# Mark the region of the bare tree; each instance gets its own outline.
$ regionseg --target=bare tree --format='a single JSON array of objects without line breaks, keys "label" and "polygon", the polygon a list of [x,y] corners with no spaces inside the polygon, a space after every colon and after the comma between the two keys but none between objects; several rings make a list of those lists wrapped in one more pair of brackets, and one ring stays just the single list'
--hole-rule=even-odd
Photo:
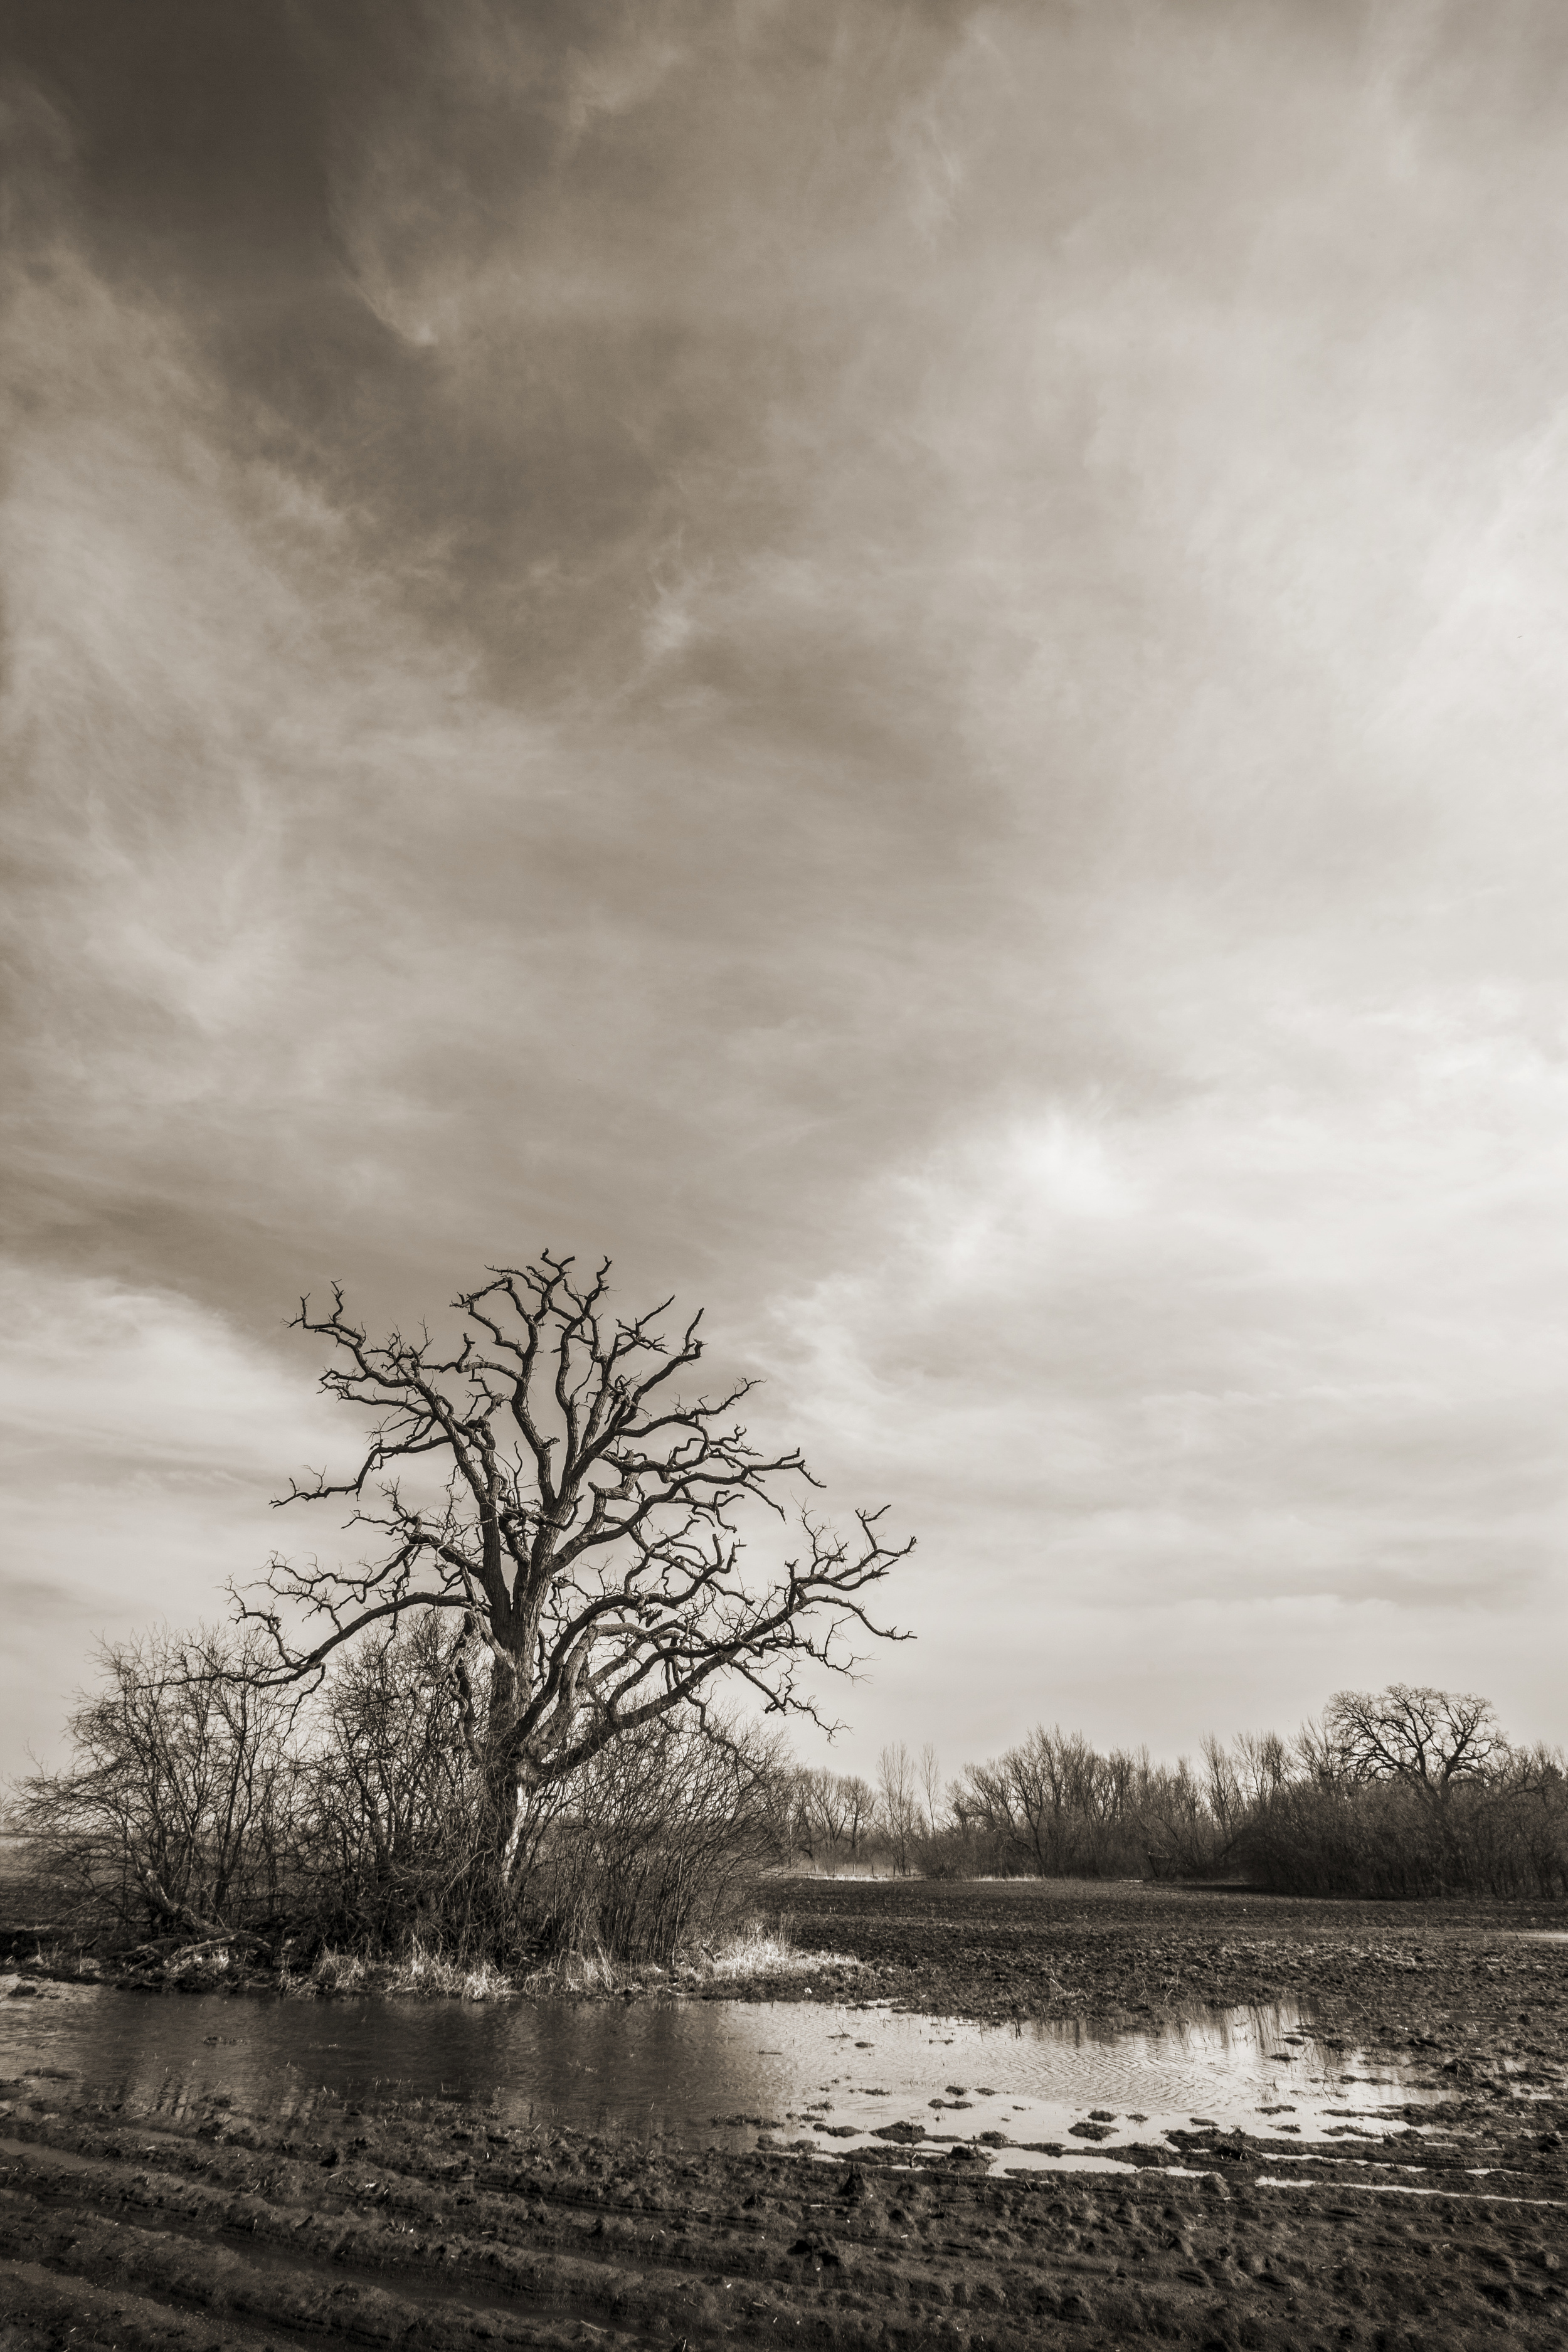
[{"label": "bare tree", "polygon": [[815,1863],[819,1841],[826,1843],[830,1861],[837,1861],[837,1849],[847,1832],[847,1811],[842,1778],[824,1767],[804,1770],[799,1777],[799,1801],[807,1833],[807,1850]]},{"label": "bare tree", "polygon": [[884,1747],[879,1755],[878,1803],[883,1827],[891,1843],[895,1872],[900,1875],[909,1874],[909,1843],[920,1828],[920,1807],[914,1767],[903,1742]]},{"label": "bare tree", "polygon": [[[463,1697],[468,1742],[490,1785],[500,1873],[510,1875],[532,1794],[578,1770],[613,1741],[680,1707],[704,1706],[714,1676],[727,1671],[752,1685],[768,1712],[821,1716],[796,1677],[802,1665],[853,1672],[846,1634],[901,1638],[868,1616],[864,1596],[912,1546],[889,1547],[879,1535],[880,1512],[858,1512],[853,1540],[800,1512],[800,1549],[771,1576],[751,1572],[737,1514],[758,1503],[784,1517],[776,1486],[809,1475],[798,1452],[760,1453],[733,1414],[754,1383],[741,1379],[717,1397],[681,1402],[672,1385],[700,1360],[700,1316],[672,1334],[664,1328],[671,1302],[628,1321],[608,1307],[608,1261],[580,1284],[568,1259],[547,1253],[531,1266],[491,1268],[489,1282],[455,1300],[463,1336],[445,1349],[426,1332],[374,1341],[349,1316],[340,1289],[323,1316],[303,1300],[296,1323],[336,1351],[320,1382],[325,1392],[374,1416],[370,1442],[352,1475],[293,1485],[282,1502],[347,1500],[351,1524],[374,1532],[379,1556],[353,1568],[274,1560],[258,1603],[237,1596],[242,1618],[259,1620],[271,1634],[278,1681],[318,1678],[331,1654],[369,1626],[426,1610],[454,1612],[460,1623],[450,1667]],[[399,1473],[428,1456],[446,1473],[442,1497],[428,1507],[404,1496]],[[296,1640],[283,1612],[305,1613],[307,1636]],[[470,1672],[476,1651],[489,1667],[482,1691]],[[311,1617],[328,1629],[311,1642]]]},{"label": "bare tree", "polygon": [[1340,1692],[1324,1710],[1323,1736],[1337,1769],[1354,1783],[1393,1780],[1413,1787],[1436,1815],[1447,1813],[1456,1783],[1484,1779],[1509,1758],[1510,1748],[1489,1702],[1480,1696],[1394,1684],[1379,1693]]},{"label": "bare tree", "polygon": [[1099,1760],[1082,1736],[1040,1726],[1023,1742],[992,1764],[966,1768],[964,1801],[966,1816],[981,1822],[1003,1843],[1028,1855],[1028,1866],[1040,1876],[1057,1874],[1067,1868],[1073,1826],[1084,1811],[1089,1786]]},{"label": "bare tree", "polygon": [[845,1825],[851,1862],[858,1861],[861,1843],[873,1824],[876,1806],[875,1793],[868,1782],[860,1776],[844,1776],[840,1782],[845,1809]]},{"label": "bare tree", "polygon": [[922,1746],[918,1769],[920,1786],[924,1800],[925,1825],[927,1835],[933,1838],[937,1835],[939,1812],[943,1810],[942,1772],[936,1748],[928,1741]]}]

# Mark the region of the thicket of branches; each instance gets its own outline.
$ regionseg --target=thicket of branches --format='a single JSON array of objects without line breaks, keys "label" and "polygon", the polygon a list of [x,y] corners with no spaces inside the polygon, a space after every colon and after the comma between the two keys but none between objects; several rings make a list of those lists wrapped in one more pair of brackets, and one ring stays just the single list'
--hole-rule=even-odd
[{"label": "thicket of branches", "polygon": [[818,1769],[797,1775],[791,1830],[795,1853],[821,1870],[879,1869],[931,1876],[1240,1878],[1270,1891],[1318,1895],[1553,1897],[1568,1894],[1568,1779],[1560,1752],[1510,1744],[1482,1698],[1395,1685],[1378,1694],[1342,1693],[1289,1742],[1272,1733],[1205,1739],[1196,1762],[1152,1763],[1146,1750],[1097,1750],[1083,1735],[1042,1726],[992,1762],[968,1766],[944,1790],[932,1749],[884,1748],[875,1785]]},{"label": "thicket of branches", "polygon": [[1208,1738],[1197,1761],[1167,1766],[1045,1726],[1003,1755],[945,1783],[933,1748],[885,1747],[874,1780],[798,1767],[780,1739],[689,1711],[646,1720],[535,1794],[519,1828],[518,1866],[503,1883],[493,1869],[493,1799],[461,1643],[432,1612],[396,1630],[373,1627],[342,1649],[314,1693],[257,1676],[254,1631],[153,1638],[105,1650],[103,1686],[74,1716],[70,1766],[25,1783],[12,1810],[45,1874],[67,1893],[81,1936],[101,1948],[237,1942],[297,1966],[324,1947],[389,1956],[418,1945],[462,1961],[542,1959],[565,1950],[663,1963],[752,1902],[760,1872],[790,1865],[941,1875],[1237,1876],[1277,1891],[1317,1895],[1552,1897],[1568,1894],[1568,1780],[1559,1753],[1511,1745],[1481,1698],[1397,1685],[1377,1694],[1342,1693],[1295,1738]]},{"label": "thicket of branches", "polygon": [[681,1945],[715,1931],[747,1895],[758,1869],[786,1851],[788,1773],[777,1739],[696,1715],[662,1714],[538,1793],[521,1822],[520,1867],[498,1887],[487,1758],[472,1740],[472,1695],[438,1620],[428,1614],[395,1632],[378,1628],[342,1652],[314,1694],[257,1678],[254,1632],[153,1637],[103,1650],[103,1685],[71,1718],[72,1763],[23,1783],[10,1812],[84,1941],[106,1951],[145,1944],[238,1944],[299,1966],[325,1946],[388,1956],[417,1944],[458,1959],[542,1960],[567,1948],[619,1958],[668,1960]]}]

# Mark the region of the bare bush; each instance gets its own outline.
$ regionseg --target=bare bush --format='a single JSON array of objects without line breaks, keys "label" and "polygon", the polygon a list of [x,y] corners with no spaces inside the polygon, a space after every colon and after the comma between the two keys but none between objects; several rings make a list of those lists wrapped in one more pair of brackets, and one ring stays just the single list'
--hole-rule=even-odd
[{"label": "bare bush", "polygon": [[668,1963],[683,1946],[714,1938],[753,1900],[757,1874],[780,1855],[783,1826],[777,1787],[784,1765],[779,1742],[752,1732],[667,1717],[643,1727],[592,1759],[574,1781],[569,1801],[545,1832],[527,1884],[527,1916],[542,1951],[598,1952],[617,1961]]},{"label": "bare bush", "polygon": [[104,1688],[81,1701],[68,1721],[73,1760],[64,1771],[34,1775],[21,1785],[11,1811],[12,1822],[32,1844],[36,1867],[65,1891],[79,1932],[89,1938],[267,1939],[280,1923],[289,1892],[289,1826],[298,1798],[300,1765],[291,1739],[298,1697],[258,1687],[252,1673],[258,1654],[255,1637],[202,1631],[187,1636],[160,1632],[100,1649]]},{"label": "bare bush", "polygon": [[[506,1946],[510,1903],[490,1869],[487,1787],[481,1762],[472,1753],[467,1721],[471,1700],[458,1640],[444,1640],[440,1621],[429,1615],[395,1632],[380,1628],[341,1654],[301,1720],[303,1754],[290,1832],[297,1933],[310,1940],[375,1950],[400,1948],[410,1937],[454,1956],[477,1956]],[[527,1845],[521,1885],[557,1799],[543,1798],[533,1804],[520,1832]]]}]

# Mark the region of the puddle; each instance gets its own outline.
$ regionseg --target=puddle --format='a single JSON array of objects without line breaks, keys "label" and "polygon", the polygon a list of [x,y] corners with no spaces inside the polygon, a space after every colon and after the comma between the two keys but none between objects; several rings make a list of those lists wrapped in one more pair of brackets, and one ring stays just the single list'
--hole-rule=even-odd
[{"label": "puddle", "polygon": [[[1562,2200],[1457,2186],[1451,2181],[1437,2186],[1384,2179],[1355,2180],[1337,2175],[1333,2184],[1336,2194],[1346,2189],[1367,2194],[1451,2199],[1461,2195],[1468,2203],[1491,2203],[1562,2210],[1566,2210]],[[1279,2189],[1310,2188],[1316,2184],[1310,2176],[1277,2178],[1259,2173],[1257,2187]]]},{"label": "puddle", "polygon": [[59,1987],[0,2009],[0,2070],[9,2099],[62,2095],[75,2075],[138,2107],[182,2111],[224,2098],[237,2110],[303,2124],[343,2108],[421,2100],[478,2105],[500,2124],[547,2120],[582,2129],[749,2149],[762,2134],[829,2153],[922,2142],[937,2157],[965,2142],[997,2169],[1118,2167],[1120,2150],[1154,2143],[1202,2168],[1204,2151],[1188,2138],[1211,2127],[1268,2140],[1277,2159],[1293,2144],[1345,2158],[1412,2128],[1402,2110],[1446,2098],[1447,2087],[1317,2040],[1297,2005],[1201,2012],[1156,2031],[1093,2033],[1084,2024],[1035,2021],[1004,2029],[874,2008],[731,2003],[515,2003],[481,2007],[370,1999],[303,2002]]}]

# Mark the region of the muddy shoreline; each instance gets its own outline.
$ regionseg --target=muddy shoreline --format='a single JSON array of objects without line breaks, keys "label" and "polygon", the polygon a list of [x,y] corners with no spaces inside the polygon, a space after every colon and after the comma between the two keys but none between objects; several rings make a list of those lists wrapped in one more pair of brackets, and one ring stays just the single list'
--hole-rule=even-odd
[{"label": "muddy shoreline", "polygon": [[838,2156],[766,2146],[738,2155],[559,2130],[521,2131],[435,2102],[313,2118],[304,2132],[214,2101],[155,2114],[125,2112],[92,2083],[33,2075],[0,2087],[0,2316],[6,2352],[59,2346],[466,2345],[883,2345],[1264,2347],[1560,2345],[1568,2337],[1568,1945],[1525,1941],[1531,1927],[1562,1930],[1562,1913],[1510,1906],[1302,1905],[1173,1888],[796,1882],[780,1892],[800,1948],[855,1956],[861,1965],[724,1989],[723,1998],[879,2000],[990,2022],[1030,2015],[1144,2019],[1207,2000],[1224,2007],[1290,1997],[1310,2006],[1325,2032],[1417,2062],[1446,2095],[1423,2156],[1425,2196],[1389,2193],[1398,2152],[1324,2168],[1289,2146],[1194,2131],[1129,2172],[988,2177],[976,2156],[931,2145]]}]

